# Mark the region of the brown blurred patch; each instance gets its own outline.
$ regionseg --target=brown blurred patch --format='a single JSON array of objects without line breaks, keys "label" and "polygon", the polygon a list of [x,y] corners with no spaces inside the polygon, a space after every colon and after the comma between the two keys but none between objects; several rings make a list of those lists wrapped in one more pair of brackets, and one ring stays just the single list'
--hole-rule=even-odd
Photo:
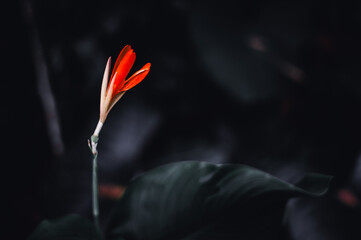
[{"label": "brown blurred patch", "polygon": [[262,52],[266,52],[267,50],[267,48],[262,39],[263,38],[261,38],[257,36],[253,36],[248,39],[248,43],[249,47],[250,47],[256,51]]},{"label": "brown blurred patch", "polygon": [[118,185],[103,184],[99,184],[98,190],[99,192],[99,197],[102,198],[113,200],[117,200],[121,198],[125,191],[126,187]]},{"label": "brown blurred patch", "polygon": [[345,204],[351,207],[356,207],[359,203],[359,202],[356,196],[351,192],[347,189],[340,189],[337,196],[340,201]]}]

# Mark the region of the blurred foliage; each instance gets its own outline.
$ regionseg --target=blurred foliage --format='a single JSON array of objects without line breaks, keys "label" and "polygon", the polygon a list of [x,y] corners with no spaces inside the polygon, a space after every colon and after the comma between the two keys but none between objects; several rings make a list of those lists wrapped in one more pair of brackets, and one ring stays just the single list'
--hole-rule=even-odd
[{"label": "blurred foliage", "polygon": [[68,215],[58,219],[49,221],[50,220],[44,220],[37,228],[28,240],[48,240],[52,239],[54,240],[58,239],[65,240],[91,240],[100,239],[100,235],[96,231],[94,225],[87,219],[81,217],[77,215]]},{"label": "blurred foliage", "polygon": [[[283,239],[282,223],[285,204],[289,198],[297,196],[318,196],[327,192],[330,176],[313,174],[305,176],[296,186],[282,181],[266,173],[244,165],[224,165],[189,161],[164,165],[146,173],[129,184],[124,196],[119,200],[111,214],[106,232],[106,239],[232,239]],[[47,221],[40,224],[29,240],[64,239],[98,239],[94,227],[80,217],[68,216],[51,222]]]}]

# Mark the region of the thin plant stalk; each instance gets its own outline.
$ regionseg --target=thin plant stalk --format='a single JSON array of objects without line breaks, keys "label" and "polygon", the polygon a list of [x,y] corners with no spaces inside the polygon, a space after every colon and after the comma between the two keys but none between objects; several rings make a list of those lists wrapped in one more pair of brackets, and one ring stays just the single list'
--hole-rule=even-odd
[{"label": "thin plant stalk", "polygon": [[93,214],[95,225],[98,231],[100,232],[99,217],[99,212],[98,193],[98,188],[97,169],[97,154],[95,154],[93,160],[92,181],[92,202]]},{"label": "thin plant stalk", "polygon": [[98,187],[97,166],[97,161],[98,155],[97,146],[99,139],[98,135],[102,127],[102,123],[100,122],[99,122],[96,129],[89,142],[88,143],[90,149],[93,155],[92,174],[92,205],[94,221],[95,227],[99,234],[101,233],[100,229],[99,218],[99,212],[98,191]]}]

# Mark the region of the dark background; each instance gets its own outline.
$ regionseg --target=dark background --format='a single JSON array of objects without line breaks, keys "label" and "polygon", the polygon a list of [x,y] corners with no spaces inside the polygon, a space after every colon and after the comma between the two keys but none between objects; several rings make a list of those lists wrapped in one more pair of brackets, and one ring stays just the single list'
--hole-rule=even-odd
[{"label": "dark background", "polygon": [[[70,1],[21,0],[5,4],[1,9],[2,103],[3,138],[2,156],[3,210],[2,239],[25,239],[41,220],[75,212],[91,219],[91,156],[86,143],[98,122],[100,85],[107,57],[112,55],[113,63],[123,46],[130,43],[138,55],[131,74],[148,62],[152,63],[150,73],[142,83],[127,93],[111,112],[100,135],[99,152],[99,182],[123,187],[134,177],[151,168],[169,162],[188,160],[199,160],[217,163],[242,163],[257,167],[290,182],[296,182],[306,171],[334,175],[331,191],[326,196],[318,199],[296,199],[289,202],[285,219],[286,239],[354,239],[360,238],[361,146],[361,6],[345,2],[299,1],[254,1],[247,3],[232,1]],[[101,199],[101,223],[104,228],[113,202],[108,199]]]}]

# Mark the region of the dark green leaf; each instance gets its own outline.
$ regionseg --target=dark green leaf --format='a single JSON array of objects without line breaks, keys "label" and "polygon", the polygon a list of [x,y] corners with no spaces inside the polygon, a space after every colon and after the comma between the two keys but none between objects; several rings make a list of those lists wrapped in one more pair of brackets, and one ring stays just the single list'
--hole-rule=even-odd
[{"label": "dark green leaf", "polygon": [[100,238],[96,231],[94,226],[92,222],[87,219],[77,215],[72,214],[53,220],[46,220],[42,221],[28,240],[99,240]]},{"label": "dark green leaf", "polygon": [[279,231],[286,201],[291,197],[298,196],[318,196],[324,194],[327,190],[330,179],[329,176],[315,174],[307,175],[300,183],[299,187],[285,182],[266,173],[248,166],[240,165],[219,165],[203,162],[180,162],[159,167],[141,176],[129,185],[124,195],[117,204],[109,223],[107,234],[108,239],[145,239],[149,240],[154,239],[271,239],[276,238]]}]

